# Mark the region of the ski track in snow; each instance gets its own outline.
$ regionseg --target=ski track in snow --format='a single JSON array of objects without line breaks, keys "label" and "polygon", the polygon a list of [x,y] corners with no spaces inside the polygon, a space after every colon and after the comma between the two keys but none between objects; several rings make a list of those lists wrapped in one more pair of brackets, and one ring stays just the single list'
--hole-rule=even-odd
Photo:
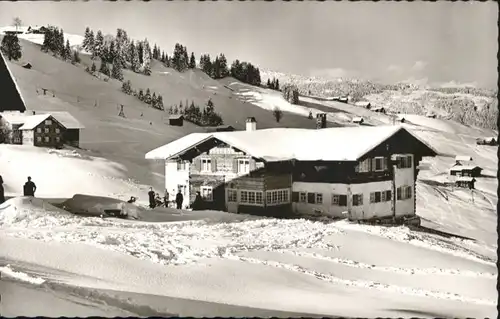
[{"label": "ski track in snow", "polygon": [[443,238],[438,239],[433,235],[414,232],[405,227],[372,227],[364,225],[354,224],[340,222],[336,225],[342,229],[349,229],[363,232],[393,240],[406,243],[425,248],[449,254],[455,256],[468,259],[485,264],[496,266],[496,260],[490,258],[479,254],[458,244],[458,243],[466,241],[458,238],[449,239]]},{"label": "ski track in snow", "polygon": [[232,257],[232,259],[279,268],[285,269],[314,277],[320,280],[332,283],[339,284],[350,287],[354,287],[367,289],[374,289],[383,291],[423,297],[429,297],[441,299],[465,302],[488,305],[496,305],[496,301],[461,296],[461,295],[452,293],[435,291],[384,284],[376,282],[360,280],[348,280],[340,278],[330,274],[321,273],[316,271],[307,269],[303,267],[296,265],[273,261],[242,257]]}]

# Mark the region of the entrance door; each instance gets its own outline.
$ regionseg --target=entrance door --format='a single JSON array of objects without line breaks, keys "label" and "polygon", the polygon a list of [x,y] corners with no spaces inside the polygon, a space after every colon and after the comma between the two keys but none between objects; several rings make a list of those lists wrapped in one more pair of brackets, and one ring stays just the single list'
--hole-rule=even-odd
[{"label": "entrance door", "polygon": [[226,208],[227,212],[233,213],[237,213],[238,212],[237,191],[236,189],[226,189]]}]

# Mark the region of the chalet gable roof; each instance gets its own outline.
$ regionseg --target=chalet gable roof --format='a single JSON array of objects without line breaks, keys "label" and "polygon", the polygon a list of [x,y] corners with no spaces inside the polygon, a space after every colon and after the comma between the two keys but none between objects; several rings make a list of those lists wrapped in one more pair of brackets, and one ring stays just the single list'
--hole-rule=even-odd
[{"label": "chalet gable roof", "polygon": [[439,153],[401,126],[378,126],[376,127],[353,127],[329,128],[320,130],[275,128],[250,131],[242,131],[207,133],[193,133],[151,151],[145,155],[145,159],[169,159],[212,139],[222,142],[238,149],[256,158],[269,162],[296,160],[301,161],[356,161],[402,129],[422,143],[434,154]]},{"label": "chalet gable roof", "polygon": [[451,166],[450,171],[458,171],[469,170],[473,170],[477,168],[482,169],[482,168],[476,165],[456,165],[452,167]]},{"label": "chalet gable roof", "polygon": [[52,116],[49,114],[41,114],[39,115],[34,115],[27,117],[25,122],[24,122],[23,126],[20,127],[20,130],[31,130],[33,129],[45,120]]}]

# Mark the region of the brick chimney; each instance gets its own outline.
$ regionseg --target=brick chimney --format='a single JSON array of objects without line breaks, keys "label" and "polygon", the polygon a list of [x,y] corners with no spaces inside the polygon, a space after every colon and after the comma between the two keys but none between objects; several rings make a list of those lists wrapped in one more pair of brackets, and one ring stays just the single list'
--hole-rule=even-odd
[{"label": "brick chimney", "polygon": [[316,118],[316,128],[319,129],[326,128],[327,125],[325,124],[327,123],[326,118],[326,113],[317,113]]},{"label": "brick chimney", "polygon": [[246,131],[255,131],[257,128],[257,123],[255,118],[253,117],[248,117],[246,120]]}]

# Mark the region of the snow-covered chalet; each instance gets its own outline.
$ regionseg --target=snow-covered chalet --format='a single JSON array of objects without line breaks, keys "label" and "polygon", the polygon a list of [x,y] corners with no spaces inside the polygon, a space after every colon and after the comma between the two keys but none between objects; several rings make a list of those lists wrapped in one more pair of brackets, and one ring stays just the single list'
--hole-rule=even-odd
[{"label": "snow-covered chalet", "polygon": [[355,127],[308,129],[277,128],[257,130],[255,121],[247,121],[246,131],[203,133],[193,133],[146,153],[145,158],[165,161],[165,186],[171,195],[180,190],[192,204],[197,191],[201,194],[208,208],[232,212],[278,216],[322,214],[338,217],[346,216],[353,220],[404,216],[413,217],[416,209],[415,182],[419,171],[417,167],[422,158],[436,156],[438,152],[401,126]]}]

